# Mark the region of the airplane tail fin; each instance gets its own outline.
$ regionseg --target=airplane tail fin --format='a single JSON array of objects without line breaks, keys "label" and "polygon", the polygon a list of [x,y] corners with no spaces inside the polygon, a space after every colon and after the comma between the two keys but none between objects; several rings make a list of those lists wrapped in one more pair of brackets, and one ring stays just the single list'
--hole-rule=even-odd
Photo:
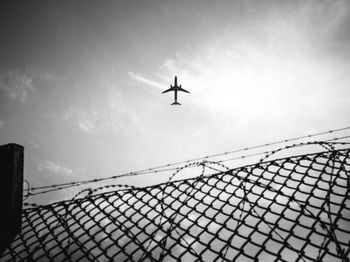
[{"label": "airplane tail fin", "polygon": [[182,105],[180,103],[176,102],[175,102],[170,105]]}]

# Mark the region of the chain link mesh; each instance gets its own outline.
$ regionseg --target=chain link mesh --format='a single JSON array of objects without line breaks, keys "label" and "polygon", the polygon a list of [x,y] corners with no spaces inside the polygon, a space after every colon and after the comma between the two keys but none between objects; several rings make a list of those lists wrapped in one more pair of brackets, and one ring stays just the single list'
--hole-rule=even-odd
[{"label": "chain link mesh", "polygon": [[[120,189],[47,205],[24,209],[22,217],[22,231],[1,257],[1,261],[252,261],[349,261],[350,253],[350,170],[349,149],[342,149],[280,159],[227,170],[224,166],[206,162],[196,163],[202,170],[201,176],[194,178],[170,182],[142,188]],[[209,168],[217,170],[216,174],[206,175],[205,170]]]}]

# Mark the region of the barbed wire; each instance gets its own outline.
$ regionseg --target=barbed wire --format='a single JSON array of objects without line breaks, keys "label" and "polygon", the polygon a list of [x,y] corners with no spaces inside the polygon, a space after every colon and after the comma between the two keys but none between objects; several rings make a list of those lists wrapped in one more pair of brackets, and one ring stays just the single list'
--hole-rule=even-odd
[{"label": "barbed wire", "polygon": [[[190,163],[200,162],[214,158],[220,157],[243,152],[247,152],[253,150],[276,145],[313,137],[345,131],[350,129],[350,126],[347,127],[311,134],[288,139],[281,140],[269,143],[262,144],[257,146],[247,147],[222,153],[215,154],[183,161],[171,163],[137,171],[125,173],[108,177],[99,178],[56,184],[35,187],[31,187],[29,182],[27,180],[27,185],[24,191],[24,201],[31,197],[70,188],[82,186],[94,183],[104,182],[117,179],[136,176],[181,170],[181,165],[186,165]],[[342,145],[346,145],[350,143],[346,142],[335,142],[344,139],[350,138],[350,135],[346,136],[342,136],[330,138],[323,141],[304,142],[283,147],[273,150],[268,150],[261,152],[249,154],[245,154],[235,157],[228,158],[216,161],[216,163],[223,163],[236,160],[243,159],[264,155],[266,156],[275,154],[280,151],[298,146],[315,144],[323,142],[327,142]],[[195,164],[190,166],[195,167]]]},{"label": "barbed wire", "polygon": [[[162,261],[171,257],[175,260],[187,253],[199,261],[205,260],[205,251],[215,252],[216,260],[235,261],[242,257],[258,260],[260,252],[267,252],[275,259],[281,261],[289,261],[282,258],[282,252],[286,250],[292,252],[300,261],[323,261],[327,260],[348,262],[350,234],[346,235],[349,229],[344,228],[350,220],[343,215],[350,211],[348,206],[350,187],[344,188],[345,183],[350,184],[349,161],[349,149],[336,150],[334,141],[308,141],[285,146],[286,149],[312,145],[318,145],[324,151],[277,159],[271,158],[283,150],[270,150],[268,154],[264,154],[256,163],[232,169],[221,162],[204,160],[191,163],[175,169],[164,184],[142,188],[120,184],[111,184],[95,188],[89,188],[79,191],[70,201],[45,205],[35,205],[24,211],[25,225],[21,236],[18,241],[23,241],[25,247],[31,250],[27,257],[32,260],[49,258],[53,248],[46,250],[45,246],[54,245],[63,257],[69,257],[80,249],[86,259],[99,260],[101,256],[108,260],[122,259],[124,254],[129,256],[131,261]],[[251,233],[247,236],[242,235],[243,228],[261,235],[262,224],[268,232],[262,236],[266,239],[257,248],[258,252],[246,253],[245,247],[248,243],[256,246]],[[201,236],[210,233],[210,223],[218,223],[221,229],[230,232],[225,239],[217,233],[204,242]],[[199,175],[190,179],[175,180],[185,169],[201,167]],[[86,232],[101,251],[91,251],[87,248],[81,249],[85,244],[80,231]],[[107,231],[105,227],[113,225],[130,242],[122,244],[117,234]],[[16,256],[21,257],[20,244],[14,243],[11,252],[5,253],[4,257]],[[190,219],[191,212],[197,212],[199,219],[192,219],[189,227],[181,226],[181,221]],[[280,250],[270,249],[265,245],[270,239],[282,246]],[[88,233],[95,227],[105,235],[101,240],[96,240],[96,235]],[[180,257],[173,256],[174,245],[171,241],[182,247]],[[217,216],[228,216],[224,211],[225,205],[231,211],[228,220],[219,221]],[[323,203],[317,203],[322,195],[313,190],[326,191]],[[309,232],[307,237],[301,237],[305,234],[295,231],[296,226]],[[288,219],[288,212],[299,212],[296,219]],[[276,212],[270,205],[279,205],[285,202],[285,206]],[[84,213],[94,224],[88,226],[85,218],[78,218]],[[287,200],[282,201],[275,197],[267,198],[267,194],[274,194]],[[136,249],[131,251],[124,247],[133,242]],[[114,244],[103,247],[102,242],[108,239]],[[194,237],[196,242],[201,248],[196,247],[187,237]],[[304,179],[310,176],[317,181],[311,184]],[[297,245],[291,240],[295,236],[303,243]],[[211,220],[206,224],[200,225],[199,218]],[[260,204],[260,199],[271,202],[265,207]],[[220,240],[225,244],[215,247],[212,243]],[[84,210],[89,206],[96,211],[91,214]],[[258,218],[259,223],[251,224],[252,217]],[[191,233],[191,227],[200,230],[198,234]],[[58,238],[62,228],[67,236]],[[292,174],[300,176],[296,185]],[[208,175],[204,172],[209,169],[217,173]],[[110,252],[112,247],[120,249],[120,252]],[[204,213],[196,209],[200,205],[205,209]],[[279,216],[276,221],[271,220],[270,215]],[[307,195],[303,200],[296,192]],[[212,198],[220,203],[218,207],[210,199]],[[229,227],[227,221],[235,222],[234,226]],[[155,248],[159,249],[159,255],[154,255]],[[313,219],[312,223],[306,222],[302,219]],[[241,242],[234,241],[235,237],[242,238]],[[290,194],[291,184],[296,191]],[[335,191],[339,190],[339,185],[343,185],[341,193]],[[136,211],[127,213],[127,207]],[[315,242],[314,232],[320,238]],[[313,254],[308,248],[317,248]],[[48,225],[47,232],[43,231],[44,225]],[[213,211],[210,217],[205,210]],[[34,233],[29,233],[28,223]],[[115,190],[106,194],[105,189]],[[314,170],[315,174],[310,174],[308,170]],[[205,196],[197,196],[201,191]],[[244,196],[238,195],[240,189]],[[120,216],[126,217],[124,223]],[[308,168],[301,172],[299,168]],[[179,201],[179,207],[173,201]],[[164,235],[160,240],[158,235]],[[307,164],[300,163],[308,160]],[[217,194],[210,191],[217,190]],[[331,198],[335,193],[337,197]],[[307,190],[301,188],[306,186]]]}]

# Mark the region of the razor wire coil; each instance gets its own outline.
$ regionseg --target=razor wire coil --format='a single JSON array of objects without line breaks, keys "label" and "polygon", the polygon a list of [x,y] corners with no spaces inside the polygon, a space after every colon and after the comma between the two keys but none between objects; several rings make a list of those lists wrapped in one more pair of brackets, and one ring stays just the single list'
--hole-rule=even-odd
[{"label": "razor wire coil", "polygon": [[[176,168],[166,183],[145,187],[128,187],[124,185],[114,184],[81,191],[71,200],[44,205],[27,204],[27,208],[23,210],[21,232],[1,257],[0,261],[206,261],[333,261],[350,262],[350,148],[336,149],[333,140],[296,144],[292,146],[320,145],[323,150],[319,152],[269,160],[271,156],[281,150],[274,150],[264,154],[262,160],[250,165],[231,169],[221,162],[205,160],[187,164],[180,168]],[[181,171],[192,167],[199,167],[201,171],[198,176],[190,179],[174,180]],[[216,172],[207,175],[208,170]]]}]

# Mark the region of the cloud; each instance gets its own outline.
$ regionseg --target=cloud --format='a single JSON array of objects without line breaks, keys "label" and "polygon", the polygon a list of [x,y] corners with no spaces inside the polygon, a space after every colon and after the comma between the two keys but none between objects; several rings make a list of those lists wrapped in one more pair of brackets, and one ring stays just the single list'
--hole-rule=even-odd
[{"label": "cloud", "polygon": [[29,96],[35,92],[35,89],[33,85],[33,77],[29,74],[27,72],[23,72],[19,70],[15,70],[17,71],[8,71],[0,75],[0,90],[4,91],[10,100],[14,101],[25,102],[29,97]]},{"label": "cloud", "polygon": [[88,111],[87,110],[79,109],[75,107],[71,107],[65,114],[63,118],[67,121],[73,123],[75,127],[84,132],[88,134],[94,134],[97,132],[98,122],[100,120],[99,113],[95,110],[92,109]]},{"label": "cloud", "polygon": [[340,0],[324,1],[307,0],[303,1],[288,2],[283,5],[276,7],[272,7],[263,19],[263,23],[257,23],[253,25],[253,30],[257,37],[261,38],[257,43],[266,45],[277,52],[285,52],[289,51],[295,55],[297,51],[303,54],[313,53],[319,55],[326,51],[332,51],[323,49],[331,44],[331,48],[334,48],[331,43],[338,40],[336,38],[342,26],[346,23],[349,16],[350,5],[349,2]]},{"label": "cloud", "polygon": [[48,81],[60,79],[56,76],[48,73],[40,72],[36,72],[33,70],[28,68],[23,70],[20,69],[16,70],[10,70],[0,73],[0,91],[4,92],[7,97],[10,101],[14,101],[23,103],[27,101],[32,95],[38,91],[36,85],[37,81],[44,80]]},{"label": "cloud", "polygon": [[160,83],[153,80],[151,80],[138,74],[134,73],[129,71],[128,74],[130,77],[132,79],[140,83],[142,83],[147,85],[151,87],[163,90],[165,87],[165,85]]},{"label": "cloud", "polygon": [[78,123],[79,128],[83,131],[87,133],[95,133],[95,124],[92,122],[88,120],[90,119],[86,119],[84,120],[79,120]]},{"label": "cloud", "polygon": [[296,2],[283,5],[271,6],[266,10],[262,6],[255,18],[237,25],[232,24],[220,32],[209,41],[193,48],[179,51],[172,57],[166,59],[160,67],[160,74],[166,77],[173,72],[178,72],[185,88],[191,91],[191,102],[215,112],[215,115],[222,115],[244,113],[244,118],[251,117],[256,118],[256,111],[263,115],[279,114],[281,116],[292,110],[302,112],[295,107],[296,103],[302,103],[305,107],[311,103],[320,107],[329,94],[331,85],[336,81],[339,88],[343,85],[336,80],[339,70],[344,70],[334,63],[329,61],[333,51],[328,49],[349,14],[349,5],[342,1],[329,1],[325,2],[315,1]]},{"label": "cloud", "polygon": [[51,161],[50,161],[43,163],[39,163],[37,167],[40,172],[47,171],[57,174],[67,176],[75,176],[75,174],[73,170],[66,167],[61,164]]},{"label": "cloud", "polygon": [[71,168],[67,166],[61,162],[53,161],[45,161],[37,163],[37,170],[40,172],[44,172],[50,174],[54,174],[57,179],[56,181],[62,182],[63,181],[59,179],[66,179],[79,181],[85,178],[83,174],[84,172],[85,174],[86,170],[84,167]]},{"label": "cloud", "polygon": [[[93,101],[72,105],[63,115],[63,119],[67,122],[72,125],[74,129],[77,129],[87,134],[94,135],[111,135],[115,136],[123,134],[130,134],[134,132],[140,132],[143,128],[144,108],[140,106],[140,100],[138,96],[134,96],[126,89],[113,87],[109,82],[107,78],[102,83],[106,88],[102,88],[101,97],[95,97]],[[80,97],[84,97],[83,93]]]},{"label": "cloud", "polygon": [[110,96],[105,103],[98,104],[90,104],[83,106],[74,106],[70,107],[68,111],[64,114],[63,118],[70,123],[76,128],[85,133],[92,135],[102,134],[113,133],[117,131],[126,130],[128,122],[131,120],[131,114],[126,111],[121,101],[115,96]]}]

